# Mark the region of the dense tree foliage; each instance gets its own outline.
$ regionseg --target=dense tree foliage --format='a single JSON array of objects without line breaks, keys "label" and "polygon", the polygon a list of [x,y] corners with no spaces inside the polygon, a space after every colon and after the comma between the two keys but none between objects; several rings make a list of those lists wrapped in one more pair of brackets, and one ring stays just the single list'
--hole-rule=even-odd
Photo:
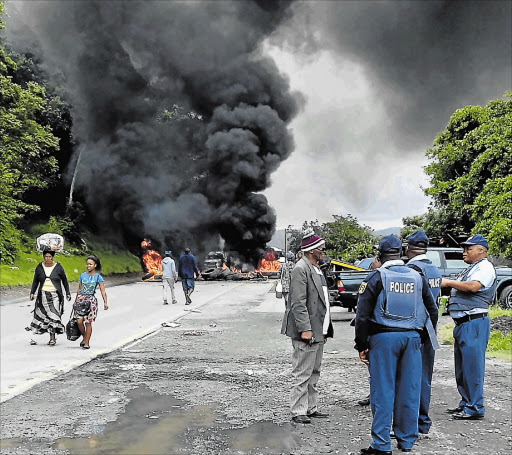
[{"label": "dense tree foliage", "polygon": [[361,258],[373,255],[373,245],[377,242],[372,233],[372,229],[366,226],[361,226],[358,222],[356,218],[349,214],[347,216],[333,215],[334,221],[324,224],[327,254],[333,257],[342,258],[346,261],[351,262]]},{"label": "dense tree foliage", "polygon": [[337,215],[333,215],[334,221],[321,224],[317,221],[304,222],[302,229],[295,229],[290,226],[287,230],[287,249],[296,252],[300,250],[300,243],[305,232],[312,231],[326,239],[326,254],[333,258],[342,259],[347,262],[353,262],[360,258],[371,256],[373,253],[373,246],[377,241],[372,233],[372,229],[366,226],[361,226],[358,222],[356,218],[349,214],[347,216]]},{"label": "dense tree foliage", "polygon": [[498,99],[492,101],[484,107],[470,106],[457,110],[452,116],[446,129],[437,136],[433,146],[425,153],[433,161],[426,168],[426,172],[430,177],[431,186],[424,191],[433,198],[431,212],[425,217],[424,226],[430,236],[448,234],[455,236],[464,233],[480,233],[487,237],[489,241],[491,254],[503,254],[512,259],[512,106],[511,93],[506,93],[507,100]]},{"label": "dense tree foliage", "polygon": [[409,217],[405,217],[402,219],[403,227],[400,232],[400,237],[405,240],[406,238],[414,232],[420,229],[425,229],[426,219],[426,214],[418,215]]},{"label": "dense tree foliage", "polygon": [[[13,259],[22,234],[15,223],[28,212],[38,211],[39,207],[31,203],[24,197],[28,191],[47,188],[57,175],[58,165],[56,154],[59,148],[58,140],[52,133],[51,127],[42,123],[41,118],[49,108],[44,89],[35,82],[27,82],[24,87],[13,82],[13,75],[16,71],[17,66],[0,41],[0,254],[3,262],[9,262]],[[3,12],[3,4],[0,2],[0,16]],[[0,20],[0,29],[4,28],[4,22]]]}]

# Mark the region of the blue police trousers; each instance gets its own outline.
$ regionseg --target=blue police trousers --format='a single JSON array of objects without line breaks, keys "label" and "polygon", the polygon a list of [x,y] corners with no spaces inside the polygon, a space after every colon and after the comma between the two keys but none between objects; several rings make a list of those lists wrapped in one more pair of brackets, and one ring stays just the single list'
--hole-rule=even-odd
[{"label": "blue police trousers", "polygon": [[419,432],[426,434],[428,433],[432,423],[432,419],[428,415],[431,397],[431,385],[433,373],[434,360],[435,356],[435,351],[430,340],[426,340],[421,346],[422,364],[421,392],[418,425]]},{"label": "blue police trousers", "polygon": [[421,384],[422,362],[420,348],[421,342],[419,333],[415,331],[406,331],[402,332],[383,332],[371,336],[369,344],[370,373],[371,377],[370,390],[371,394],[370,399],[373,417],[372,428],[372,448],[383,451],[391,451],[390,433],[392,422],[399,448],[408,449],[412,448],[418,436],[418,420]]},{"label": "blue police trousers", "polygon": [[471,320],[459,325],[456,325],[453,331],[454,341],[454,353],[456,382],[461,399],[459,405],[468,414],[473,415],[484,416],[484,405],[483,390],[485,370],[485,354],[489,339],[490,333],[490,319],[487,317]]}]

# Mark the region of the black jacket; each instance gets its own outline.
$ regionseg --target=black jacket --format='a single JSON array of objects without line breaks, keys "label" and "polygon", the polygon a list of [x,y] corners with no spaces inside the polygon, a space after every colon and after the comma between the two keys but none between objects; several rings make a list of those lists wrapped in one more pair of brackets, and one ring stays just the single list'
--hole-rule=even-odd
[{"label": "black jacket", "polygon": [[[50,279],[55,288],[57,293],[59,297],[59,302],[63,303],[64,298],[62,290],[63,285],[67,296],[71,294],[70,293],[69,284],[64,270],[61,264],[57,262],[55,267],[50,275]],[[42,293],[42,287],[46,279],[45,272],[41,262],[36,267],[32,284],[30,294],[34,294],[39,287],[38,294],[38,300]]]}]

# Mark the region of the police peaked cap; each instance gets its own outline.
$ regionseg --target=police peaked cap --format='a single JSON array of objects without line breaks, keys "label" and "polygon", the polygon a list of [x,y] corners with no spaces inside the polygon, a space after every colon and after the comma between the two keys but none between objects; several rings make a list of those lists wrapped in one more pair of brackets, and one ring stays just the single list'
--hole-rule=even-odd
[{"label": "police peaked cap", "polygon": [[464,242],[463,242],[459,245],[464,246],[479,245],[485,247],[487,250],[489,247],[487,240],[480,234],[477,234],[470,237]]},{"label": "police peaked cap", "polygon": [[408,245],[413,246],[420,248],[425,249],[427,248],[429,244],[429,240],[424,230],[419,230],[411,234],[407,239],[407,241]]},{"label": "police peaked cap", "polygon": [[379,243],[378,250],[382,252],[391,252],[396,253],[400,252],[400,251],[402,244],[400,239],[394,235],[389,235],[382,238]]}]

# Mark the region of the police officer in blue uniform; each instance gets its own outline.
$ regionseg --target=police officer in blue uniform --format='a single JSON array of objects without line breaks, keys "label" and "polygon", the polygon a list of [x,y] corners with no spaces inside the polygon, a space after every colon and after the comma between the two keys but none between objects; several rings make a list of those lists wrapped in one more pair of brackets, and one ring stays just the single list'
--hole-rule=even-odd
[{"label": "police officer in blue uniform", "polygon": [[488,243],[482,235],[477,234],[470,237],[467,241],[462,243],[464,260],[468,265],[455,280],[443,279],[441,286],[451,286],[451,291],[448,309],[455,323],[453,332],[456,382],[461,399],[458,406],[448,410],[456,420],[478,420],[484,418],[484,408],[483,387],[485,371],[485,355],[490,333],[490,321],[488,317],[488,307],[492,302],[496,289],[496,273],[494,267],[487,258]]},{"label": "police officer in blue uniform", "polygon": [[372,428],[372,444],[367,448],[360,449],[362,454],[391,454],[390,429],[394,417],[394,429],[399,448],[404,452],[410,451],[418,436],[418,419],[421,385],[421,343],[420,332],[429,324],[437,325],[438,311],[425,277],[405,265],[401,258],[401,241],[394,234],[381,239],[378,247],[381,265],[378,269],[368,275],[361,285],[359,292],[355,328],[355,347],[358,351],[360,359],[369,366],[371,378],[370,391],[371,396],[370,400],[373,417]]},{"label": "police officer in blue uniform", "polygon": [[[430,241],[423,230],[418,230],[407,238],[407,243],[406,254],[409,259],[407,266],[415,270],[424,276],[427,280],[430,291],[434,300],[437,305],[442,279],[442,275],[438,267],[433,264],[426,256],[427,248]],[[428,434],[432,421],[428,414],[431,395],[431,384],[433,372],[435,349],[431,342],[429,337],[423,337],[421,346],[422,364],[422,375],[420,405],[418,423],[418,432],[424,434]]]}]

